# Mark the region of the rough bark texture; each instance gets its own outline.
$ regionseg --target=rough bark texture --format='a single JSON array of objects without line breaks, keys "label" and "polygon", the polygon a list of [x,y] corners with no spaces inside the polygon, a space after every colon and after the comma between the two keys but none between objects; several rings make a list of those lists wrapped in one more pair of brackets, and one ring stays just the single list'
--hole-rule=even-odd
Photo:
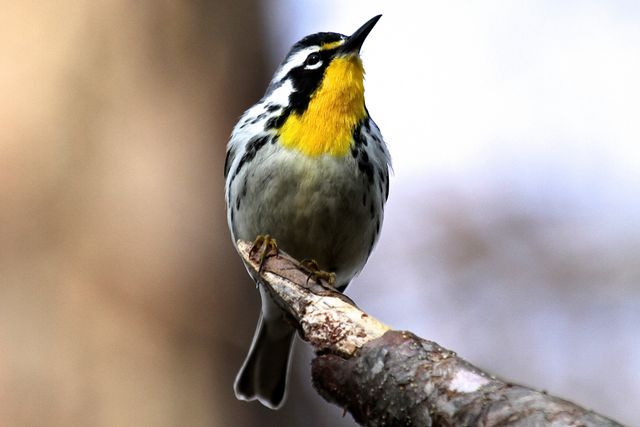
[{"label": "rough bark texture", "polygon": [[312,372],[315,387],[324,398],[348,409],[359,424],[370,426],[546,426],[614,426],[614,422],[565,400],[495,378],[475,367],[448,350],[433,342],[422,339],[408,332],[389,331],[380,338],[367,342],[354,358],[347,359],[334,355],[321,355],[314,360]]},{"label": "rough bark texture", "polygon": [[[327,400],[345,408],[359,424],[368,426],[618,426],[616,422],[570,402],[553,396],[499,379],[479,369],[436,343],[420,338],[409,332],[395,331],[360,310],[345,296],[310,278],[294,259],[281,252],[267,256],[262,266],[261,276],[276,301],[299,329],[302,338],[312,344],[318,353],[312,364],[313,383],[318,392]],[[239,242],[239,250],[249,268],[259,269],[258,254],[251,250],[251,243]]]}]

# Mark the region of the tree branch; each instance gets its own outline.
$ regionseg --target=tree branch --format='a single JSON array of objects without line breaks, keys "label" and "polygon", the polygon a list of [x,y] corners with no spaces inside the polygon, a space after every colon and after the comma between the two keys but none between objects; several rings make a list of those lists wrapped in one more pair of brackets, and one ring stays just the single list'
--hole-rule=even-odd
[{"label": "tree branch", "polygon": [[[620,426],[616,422],[565,400],[525,387],[501,380],[479,369],[436,343],[420,338],[409,332],[395,331],[357,308],[349,298],[321,283],[313,281],[296,260],[280,252],[265,259],[259,275],[275,301],[298,328],[301,337],[315,348],[317,355],[312,364],[312,375],[315,388],[325,399],[342,407],[351,413],[358,423],[365,426],[535,426],[539,425],[574,426]],[[251,251],[251,243],[238,241],[238,249],[249,268],[259,272],[259,257]]]}]

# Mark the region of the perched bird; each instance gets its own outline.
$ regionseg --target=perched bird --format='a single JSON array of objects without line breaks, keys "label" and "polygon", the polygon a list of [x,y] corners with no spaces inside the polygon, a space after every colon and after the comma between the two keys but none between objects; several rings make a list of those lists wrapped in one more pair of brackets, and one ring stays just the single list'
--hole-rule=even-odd
[{"label": "perched bird", "polygon": [[[314,260],[320,269],[334,273],[336,289],[342,291],[365,264],[378,238],[383,218],[383,209],[388,195],[390,158],[379,129],[371,118],[365,105],[363,80],[364,71],[360,55],[361,45],[379,19],[380,14],[367,22],[350,36],[328,32],[317,33],[305,37],[294,45],[276,72],[262,99],[246,111],[234,128],[227,149],[225,167],[227,214],[233,240],[253,240],[266,234],[277,240],[278,247],[299,259]],[[281,312],[255,277],[262,299],[261,315],[249,353],[236,378],[235,393],[240,400],[258,400],[267,407],[277,409],[284,400],[291,348],[295,331],[285,320]]]}]

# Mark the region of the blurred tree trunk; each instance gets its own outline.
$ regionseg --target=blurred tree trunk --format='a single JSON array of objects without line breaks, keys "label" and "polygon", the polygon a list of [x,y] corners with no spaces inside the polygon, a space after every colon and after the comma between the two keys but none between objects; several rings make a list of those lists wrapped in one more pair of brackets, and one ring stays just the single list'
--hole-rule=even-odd
[{"label": "blurred tree trunk", "polygon": [[257,410],[235,401],[231,386],[257,315],[257,297],[230,243],[226,227],[223,191],[224,146],[236,117],[260,96],[266,82],[263,26],[259,0],[111,2],[2,2],[0,21],[0,90],[3,100],[0,106],[0,425],[156,425],[256,425]]}]

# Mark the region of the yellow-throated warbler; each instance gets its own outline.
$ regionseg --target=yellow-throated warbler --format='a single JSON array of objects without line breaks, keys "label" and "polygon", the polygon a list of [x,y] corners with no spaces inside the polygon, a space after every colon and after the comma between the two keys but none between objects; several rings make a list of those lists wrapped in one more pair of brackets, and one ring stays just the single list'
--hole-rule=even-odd
[{"label": "yellow-throated warbler", "polygon": [[[233,239],[253,240],[259,235],[269,235],[276,239],[279,247],[298,259],[313,259],[321,269],[335,273],[335,286],[342,291],[365,264],[378,238],[383,217],[383,207],[388,195],[390,158],[378,127],[369,116],[364,99],[364,70],[358,51],[380,16],[375,16],[350,36],[327,32],[309,35],[295,44],[276,72],[263,98],[245,112],[233,130],[227,149],[225,169],[228,222]],[[271,408],[279,407],[284,399],[294,329],[284,321],[283,315],[261,285],[262,311],[250,351],[236,379],[235,390],[237,398],[258,401]]]}]

